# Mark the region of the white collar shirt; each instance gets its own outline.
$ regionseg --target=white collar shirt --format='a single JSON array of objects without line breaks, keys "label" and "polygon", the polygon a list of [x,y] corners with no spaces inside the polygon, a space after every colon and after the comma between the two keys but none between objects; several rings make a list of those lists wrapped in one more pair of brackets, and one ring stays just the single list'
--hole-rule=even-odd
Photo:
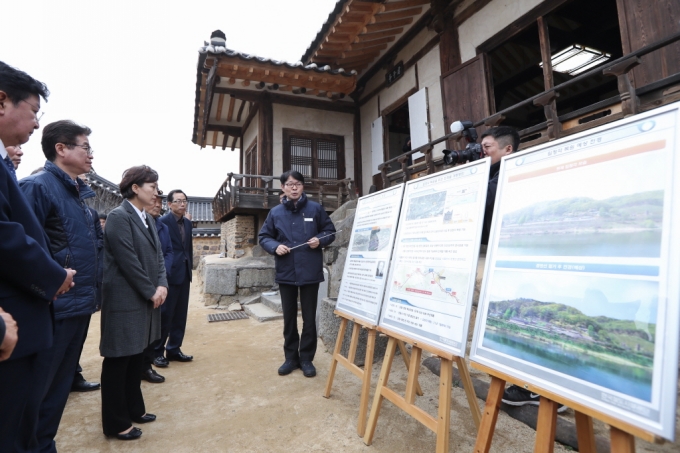
[{"label": "white collar shirt", "polygon": [[8,154],[4,145],[1,139],[0,140],[0,158],[4,160],[7,156]]},{"label": "white collar shirt", "polygon": [[142,222],[148,229],[148,224],[146,218],[146,213],[144,210],[140,210],[133,204],[128,200],[124,200],[129,203],[133,208],[136,212],[142,221]]}]

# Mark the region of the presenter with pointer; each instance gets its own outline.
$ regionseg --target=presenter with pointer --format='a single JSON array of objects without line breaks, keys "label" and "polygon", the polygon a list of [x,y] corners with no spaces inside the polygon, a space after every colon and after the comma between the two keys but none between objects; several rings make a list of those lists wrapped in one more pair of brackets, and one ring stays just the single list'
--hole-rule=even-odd
[{"label": "presenter with pointer", "polygon": [[[300,367],[305,377],[312,377],[317,374],[313,362],[317,346],[316,311],[319,283],[324,281],[322,248],[333,242],[336,231],[331,220],[321,205],[308,199],[304,191],[304,176],[294,169],[281,174],[280,180],[284,196],[280,204],[271,210],[259,234],[259,242],[263,249],[276,257],[276,281],[279,285],[284,319],[284,349],[285,361],[278,371],[279,375],[287,375]],[[297,304],[299,294],[303,323],[302,334],[297,331]]]}]

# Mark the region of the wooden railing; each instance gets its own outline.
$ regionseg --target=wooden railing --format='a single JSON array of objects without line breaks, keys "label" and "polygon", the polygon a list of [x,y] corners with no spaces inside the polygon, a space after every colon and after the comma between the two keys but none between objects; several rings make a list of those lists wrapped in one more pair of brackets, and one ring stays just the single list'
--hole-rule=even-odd
[{"label": "wooden railing", "polygon": [[[213,211],[215,220],[223,221],[232,214],[239,211],[245,212],[272,208],[280,203],[281,188],[273,188],[273,182],[279,178],[272,176],[228,173],[228,177],[222,185],[213,200]],[[324,180],[312,179],[305,181],[305,187],[304,191],[308,198],[319,203],[327,211],[334,211],[348,201],[356,197],[354,184],[351,179],[333,180]]]},{"label": "wooden railing", "polygon": [[[640,64],[640,57],[680,40],[680,32],[670,36],[575,77],[568,81],[520,102],[475,123],[475,127],[483,126],[492,127],[500,125],[508,113],[531,104],[543,107],[546,121],[520,131],[521,149],[550,141],[620,119],[660,105],[658,100],[641,107],[639,96],[657,91],[671,85],[680,83],[680,73],[638,89],[630,82],[630,71]],[[449,139],[457,141],[462,139],[462,132],[447,134],[426,144],[388,160],[378,166],[381,174],[382,188],[408,181],[420,175],[430,174],[450,167],[443,163],[443,158],[435,159],[432,154],[434,146]],[[617,77],[619,95],[558,117],[554,101],[559,95],[560,91],[583,80],[600,74]],[[424,160],[409,166],[409,158],[416,152],[424,153]],[[665,101],[670,102],[680,99],[680,96],[668,96]],[[456,120],[470,120],[467,118],[457,118]]]}]

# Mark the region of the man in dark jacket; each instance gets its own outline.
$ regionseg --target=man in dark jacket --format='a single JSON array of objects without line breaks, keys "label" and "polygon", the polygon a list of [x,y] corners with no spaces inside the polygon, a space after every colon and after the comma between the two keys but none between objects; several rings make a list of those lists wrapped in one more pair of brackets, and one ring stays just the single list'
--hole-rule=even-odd
[{"label": "man in dark jacket", "polygon": [[95,196],[93,190],[77,176],[89,172],[92,165],[92,150],[89,143],[90,129],[67,120],[62,120],[48,125],[43,129],[42,148],[47,160],[43,171],[23,179],[20,185],[39,222],[47,234],[54,259],[64,267],[72,267],[77,271],[74,289],[54,301],[55,322],[53,347],[42,354],[49,365],[44,396],[41,404],[37,436],[41,452],[57,452],[54,440],[73,381],[74,374],[91,314],[95,312],[96,300],[97,237],[91,212],[83,200]]},{"label": "man in dark jacket", "polygon": [[[324,281],[322,248],[333,242],[334,238],[335,228],[330,218],[319,204],[309,200],[303,190],[305,177],[297,171],[288,171],[281,175],[280,180],[285,196],[281,204],[271,210],[259,234],[259,242],[263,249],[276,257],[276,281],[279,285],[284,319],[284,347],[285,361],[278,371],[279,375],[286,375],[298,368],[302,369],[304,376],[312,377],[317,374],[312,362],[317,348],[316,311],[319,283]],[[300,300],[303,322],[303,327],[301,337],[297,327],[297,309],[298,291]]]},{"label": "man in dark jacket", "polygon": [[166,301],[161,307],[161,338],[155,349],[156,357],[153,364],[159,367],[167,367],[170,361],[188,362],[193,360],[193,356],[184,354],[181,349],[186,328],[190,287],[192,278],[193,262],[192,223],[185,217],[188,201],[186,194],[180,190],[173,190],[168,193],[167,202],[170,212],[158,219],[168,227],[173,251],[172,263],[168,271],[168,293]]},{"label": "man in dark jacket", "polygon": [[[17,341],[9,357],[0,362],[0,399],[1,405],[0,452],[27,451],[36,448],[35,432],[38,419],[38,411],[44,386],[43,376],[47,371],[40,367],[39,353],[49,348],[53,341],[53,321],[51,300],[72,288],[75,271],[66,269],[51,258],[45,234],[17,183],[13,168],[4,147],[27,143],[30,136],[39,126],[40,97],[46,98],[49,93],[45,85],[25,73],[0,62],[0,269],[0,307],[13,317],[19,330]],[[3,338],[3,343],[14,338]],[[15,326],[9,322],[10,330]]]},{"label": "man in dark jacket", "polygon": [[[162,250],[166,272],[166,278],[169,278],[170,270],[173,260],[173,250],[168,227],[165,223],[158,221],[162,208],[162,191],[158,188],[158,195],[154,198],[154,206],[145,208],[146,212],[154,218],[157,231]],[[150,343],[148,347],[144,350],[144,361],[141,379],[153,383],[161,383],[165,381],[165,377],[156,372],[151,366],[156,356],[155,352],[155,348],[160,342],[160,341]]]}]

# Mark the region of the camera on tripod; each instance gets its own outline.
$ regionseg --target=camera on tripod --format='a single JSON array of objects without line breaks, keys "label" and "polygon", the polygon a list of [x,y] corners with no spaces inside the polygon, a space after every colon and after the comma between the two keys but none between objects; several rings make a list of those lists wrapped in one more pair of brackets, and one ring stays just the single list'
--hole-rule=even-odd
[{"label": "camera on tripod", "polygon": [[478,135],[471,121],[456,121],[451,124],[450,128],[451,132],[460,134],[468,142],[464,150],[451,150],[447,149],[443,150],[445,164],[450,165],[457,165],[462,163],[475,161],[481,158],[482,154],[482,149],[481,145],[477,143]]}]

